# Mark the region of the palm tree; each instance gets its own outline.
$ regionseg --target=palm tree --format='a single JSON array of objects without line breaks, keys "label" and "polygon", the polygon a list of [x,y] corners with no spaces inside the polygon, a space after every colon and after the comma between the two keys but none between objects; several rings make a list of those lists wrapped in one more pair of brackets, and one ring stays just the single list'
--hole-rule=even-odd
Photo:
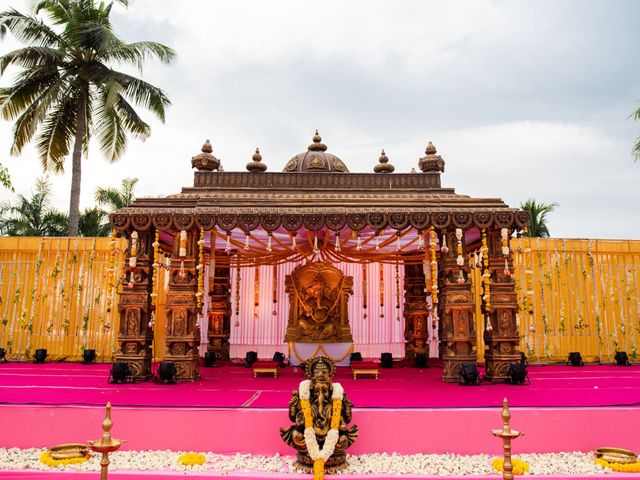
[{"label": "palm tree", "polygon": [[85,209],[80,215],[79,220],[79,235],[87,237],[104,237],[109,235],[111,229],[106,212],[98,207]]},{"label": "palm tree", "polygon": [[95,194],[95,200],[100,205],[107,208],[110,212],[129,206],[135,199],[134,189],[139,179],[135,178],[126,178],[122,180],[120,188],[97,188]]},{"label": "palm tree", "polygon": [[548,237],[550,236],[547,224],[547,214],[552,213],[559,204],[555,202],[547,204],[542,202],[536,202],[534,199],[530,198],[525,202],[520,204],[520,209],[529,212],[531,219],[531,223],[527,231],[523,236],[532,237]]},{"label": "palm tree", "polygon": [[52,208],[50,204],[51,191],[49,182],[45,179],[38,179],[30,199],[19,193],[17,203],[13,204],[9,203],[1,206],[0,213],[0,232],[5,235],[18,236],[63,236],[67,230],[68,220],[65,214]]},{"label": "palm tree", "polygon": [[[163,122],[170,101],[162,90],[138,78],[113,69],[113,63],[132,64],[141,70],[145,60],[154,57],[167,64],[176,57],[173,50],[159,43],[147,42],[124,43],[113,31],[109,18],[113,3],[97,3],[93,0],[41,0],[36,7],[36,15],[41,11],[47,14],[53,27],[35,16],[24,15],[13,8],[0,13],[0,40],[9,31],[20,41],[28,45],[0,57],[0,76],[12,65],[23,68],[10,87],[0,89],[0,114],[4,119],[15,120],[11,153],[18,156],[26,144],[34,140],[43,169],[62,172],[64,161],[72,146],[72,172],[68,235],[75,236],[78,232],[82,153],[87,154],[90,139],[95,135],[101,150],[110,162],[118,160],[126,149],[129,134],[144,141],[150,134],[150,126],[140,118],[134,107],[140,106],[147,109]],[[126,7],[129,0],[114,0]]]}]

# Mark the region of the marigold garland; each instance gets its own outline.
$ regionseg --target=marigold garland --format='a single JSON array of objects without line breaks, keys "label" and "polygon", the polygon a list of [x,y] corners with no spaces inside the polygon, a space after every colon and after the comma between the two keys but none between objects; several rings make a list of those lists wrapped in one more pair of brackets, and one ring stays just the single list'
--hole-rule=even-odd
[{"label": "marigold garland", "polygon": [[602,458],[595,459],[595,463],[605,468],[610,469],[614,471],[632,473],[640,473],[640,461],[632,463],[626,463],[610,462]]},{"label": "marigold garland", "polygon": [[431,266],[431,289],[432,305],[435,307],[438,303],[438,296],[437,273],[438,266],[437,262],[436,251],[437,246],[436,243],[436,239],[437,235],[433,226],[431,226],[430,235]]},{"label": "marigold garland", "polygon": [[304,380],[299,384],[300,401],[305,423],[304,437],[309,455],[314,462],[313,468],[314,476],[314,480],[323,480],[325,472],[324,466],[326,461],[330,458],[334,451],[339,438],[339,428],[343,401],[344,391],[343,387],[338,383],[333,383],[332,404],[333,408],[330,429],[325,438],[325,441],[322,449],[319,448],[313,424],[313,419],[310,402],[310,380]]},{"label": "marigold garland", "polygon": [[[512,466],[512,473],[515,475],[522,475],[529,471],[529,464],[522,460],[515,458],[511,458]],[[496,471],[500,472],[504,471],[504,458],[493,458],[492,461],[492,466]]]},{"label": "marigold garland", "polygon": [[50,453],[47,451],[41,454],[39,458],[40,462],[50,467],[55,468],[61,465],[64,466],[74,464],[78,464],[83,463],[92,458],[92,454],[87,454],[86,456],[70,458],[60,459],[55,459],[51,457]]},{"label": "marigold garland", "polygon": [[204,286],[204,243],[205,245],[204,236],[204,229],[201,228],[198,243],[199,250],[198,263],[196,267],[198,276],[197,279],[197,293],[195,294],[196,298],[198,313],[201,314],[202,304],[203,306]]},{"label": "marigold garland", "polygon": [[188,452],[183,454],[178,457],[177,462],[185,466],[189,466],[190,467],[198,465],[202,465],[206,463],[206,458],[204,454],[191,452]]}]

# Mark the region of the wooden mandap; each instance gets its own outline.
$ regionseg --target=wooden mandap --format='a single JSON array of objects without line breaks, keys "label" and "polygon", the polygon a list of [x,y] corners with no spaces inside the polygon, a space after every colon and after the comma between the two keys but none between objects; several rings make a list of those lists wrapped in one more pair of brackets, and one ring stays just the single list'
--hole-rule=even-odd
[{"label": "wooden mandap", "polygon": [[[129,363],[134,378],[142,380],[151,378],[153,320],[161,307],[166,321],[166,361],[176,362],[178,380],[197,380],[201,323],[207,323],[207,349],[221,358],[229,358],[229,338],[240,299],[239,286],[232,295],[234,281],[239,282],[244,269],[295,263],[298,267],[283,279],[273,278],[275,290],[282,283],[290,299],[285,341],[338,343],[350,341],[348,312],[349,296],[363,287],[370,265],[394,265],[396,273],[402,271],[402,317],[404,321],[404,356],[429,355],[428,326],[437,326],[437,346],[444,365],[443,381],[459,381],[461,364],[477,361],[473,277],[482,283],[481,310],[483,314],[486,373],[488,379],[498,382],[506,380],[508,364],[519,360],[518,309],[508,240],[514,232],[527,227],[528,213],[511,208],[498,198],[472,198],[440,185],[445,162],[430,142],[418,164],[419,172],[396,173],[383,151],[372,173],[351,173],[339,158],[329,153],[317,132],[307,150],[291,158],[281,172],[269,173],[257,149],[245,172],[223,172],[208,140],[191,163],[196,170],[193,186],[165,198],[138,198],[133,204],[110,215],[115,234],[129,239],[118,307],[120,318],[116,361]],[[358,284],[334,266],[343,263],[362,265],[363,275]],[[159,305],[159,271],[168,276],[165,301]],[[391,295],[391,289],[380,279],[380,297]]]}]

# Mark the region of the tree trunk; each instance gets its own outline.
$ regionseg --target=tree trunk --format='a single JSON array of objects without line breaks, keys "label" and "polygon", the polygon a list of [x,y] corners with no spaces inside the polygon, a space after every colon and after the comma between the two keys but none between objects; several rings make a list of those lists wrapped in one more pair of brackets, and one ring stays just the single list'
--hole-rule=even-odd
[{"label": "tree trunk", "polygon": [[72,170],[70,200],[69,213],[68,237],[78,236],[79,209],[81,186],[81,167],[82,155],[86,126],[86,100],[87,90],[82,87],[79,100],[77,118],[76,131],[72,156]]}]

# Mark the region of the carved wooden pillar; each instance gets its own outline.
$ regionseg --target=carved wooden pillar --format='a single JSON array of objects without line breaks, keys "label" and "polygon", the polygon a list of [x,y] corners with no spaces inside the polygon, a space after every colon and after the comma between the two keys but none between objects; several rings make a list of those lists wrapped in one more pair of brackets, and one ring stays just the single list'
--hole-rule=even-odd
[{"label": "carved wooden pillar", "polygon": [[195,229],[186,230],[186,253],[185,257],[180,257],[180,232],[174,234],[173,253],[171,259],[169,286],[166,303],[167,315],[166,348],[165,361],[176,363],[176,379],[180,381],[192,381],[200,378],[197,365],[200,336],[199,330],[196,326],[198,320],[197,301],[196,297],[198,280],[196,266],[198,262],[199,248],[198,243],[199,231]]},{"label": "carved wooden pillar", "polygon": [[224,256],[212,249],[211,255],[216,255],[216,260],[214,263],[215,275],[210,272],[209,287],[209,310],[208,315],[209,323],[207,352],[215,352],[217,359],[229,360],[229,346],[231,312],[230,293],[230,266],[226,257],[224,263],[218,259]]},{"label": "carved wooden pillar", "polygon": [[[491,274],[490,293],[490,300],[491,310],[489,314],[491,325],[490,331],[486,331],[486,313],[485,317],[485,329],[484,336],[486,347],[485,356],[486,378],[494,382],[504,382],[508,377],[507,372],[509,363],[519,363],[520,355],[518,350],[519,340],[519,334],[516,319],[518,308],[514,279],[511,275],[505,274],[505,259],[502,250],[500,229],[487,231],[489,255],[489,269]],[[509,271],[513,271],[511,251],[507,258]]]},{"label": "carved wooden pillar", "polygon": [[444,365],[443,380],[449,382],[458,382],[460,377],[460,367],[462,363],[473,363],[477,362],[476,337],[474,323],[474,296],[466,262],[461,268],[456,262],[457,255],[456,250],[457,241],[454,232],[447,232],[447,243],[450,248],[449,254],[440,253],[439,264],[439,291],[440,339],[440,350]]},{"label": "carved wooden pillar", "polygon": [[412,265],[405,263],[404,268],[405,275],[404,282],[404,287],[405,301],[404,306],[405,328],[405,357],[409,359],[414,359],[416,353],[425,353],[429,358],[428,325],[428,306],[425,291],[425,278],[422,264]]},{"label": "carved wooden pillar", "polygon": [[[124,270],[125,274],[122,279],[123,287],[119,297],[118,310],[120,317],[118,333],[119,350],[115,353],[115,361],[128,363],[133,379],[140,381],[149,380],[152,375],[151,369],[152,355],[153,330],[148,327],[151,316],[151,302],[153,251],[152,245],[154,236],[154,230],[136,231],[130,228],[127,233],[128,245],[125,257],[126,266]],[[131,253],[135,242],[135,267],[131,262]]]}]

